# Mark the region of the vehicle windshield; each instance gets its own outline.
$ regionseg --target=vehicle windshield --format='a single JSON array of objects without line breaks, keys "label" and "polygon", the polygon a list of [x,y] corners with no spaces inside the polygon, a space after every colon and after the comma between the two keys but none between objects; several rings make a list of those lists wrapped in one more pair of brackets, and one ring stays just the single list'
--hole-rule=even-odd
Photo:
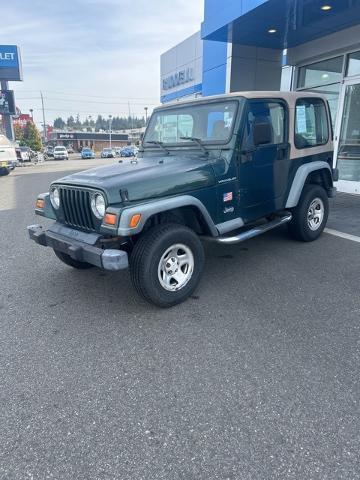
[{"label": "vehicle windshield", "polygon": [[227,143],[232,135],[235,120],[239,101],[231,100],[229,101],[202,103],[163,109],[154,112],[149,123],[143,142],[144,146],[149,146],[148,142],[161,142],[165,144],[179,144],[189,142],[189,140],[181,137],[190,137],[195,138],[204,143]]},{"label": "vehicle windshield", "polygon": [[110,152],[113,150],[109,148],[104,148],[103,151],[106,152]]},{"label": "vehicle windshield", "polygon": [[58,151],[63,151],[67,149],[64,147],[55,147],[55,150]]}]

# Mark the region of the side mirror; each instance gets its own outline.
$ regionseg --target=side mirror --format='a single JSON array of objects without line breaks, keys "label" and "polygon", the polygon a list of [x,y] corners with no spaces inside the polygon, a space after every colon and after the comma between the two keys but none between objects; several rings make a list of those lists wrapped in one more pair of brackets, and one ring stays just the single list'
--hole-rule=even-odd
[{"label": "side mirror", "polygon": [[273,141],[272,134],[273,134],[271,125],[267,122],[263,123],[255,123],[253,126],[253,135],[254,145],[256,146],[273,143],[271,142]]}]

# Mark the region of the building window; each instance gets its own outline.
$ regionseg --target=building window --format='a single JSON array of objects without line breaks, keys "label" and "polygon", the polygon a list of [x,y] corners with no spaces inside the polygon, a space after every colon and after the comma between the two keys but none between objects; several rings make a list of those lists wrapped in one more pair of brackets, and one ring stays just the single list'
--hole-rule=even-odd
[{"label": "building window", "polygon": [[360,51],[353,53],[349,55],[348,59],[347,76],[349,76],[360,75]]},{"label": "building window", "polygon": [[297,100],[296,105],[295,132],[295,144],[296,148],[301,149],[323,145],[327,143],[329,139],[329,128],[327,120],[326,108],[324,102],[320,99],[303,98]]},{"label": "building window", "polygon": [[340,177],[340,180],[354,181],[359,182],[360,180],[360,84],[346,86],[346,92],[344,110],[339,141],[338,156],[338,165]]},{"label": "building window", "polygon": [[341,82],[343,75],[342,73],[343,69],[343,56],[337,57],[302,67],[299,69],[298,84],[298,88],[307,88]]},{"label": "building window", "polygon": [[315,63],[307,66],[300,67],[298,77],[298,90],[302,90],[306,91],[315,92],[325,96],[329,103],[331,113],[333,129],[335,127],[341,84],[343,77],[343,70],[344,56],[341,56]]},{"label": "building window", "polygon": [[335,124],[337,115],[339,99],[340,90],[341,84],[340,83],[309,89],[309,91],[317,93],[325,96],[328,101],[331,113],[332,123],[333,128],[335,128]]}]

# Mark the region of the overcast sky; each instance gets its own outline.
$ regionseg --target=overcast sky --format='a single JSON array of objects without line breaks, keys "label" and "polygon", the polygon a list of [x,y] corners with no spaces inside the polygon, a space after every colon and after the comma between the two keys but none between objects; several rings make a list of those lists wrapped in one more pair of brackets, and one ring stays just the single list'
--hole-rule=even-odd
[{"label": "overcast sky", "polygon": [[159,103],[160,79],[160,54],[198,30],[203,17],[203,0],[43,0],[10,0],[2,3],[1,12],[0,44],[17,44],[21,48],[24,82],[10,82],[10,88],[15,90],[16,102],[24,114],[33,108],[36,123],[41,121],[39,90],[43,91],[46,110],[46,121],[50,122],[59,115],[65,117],[79,113],[82,119],[89,115],[94,117],[98,114],[127,115],[129,111],[128,100],[132,114],[143,115],[145,106],[150,108]]}]

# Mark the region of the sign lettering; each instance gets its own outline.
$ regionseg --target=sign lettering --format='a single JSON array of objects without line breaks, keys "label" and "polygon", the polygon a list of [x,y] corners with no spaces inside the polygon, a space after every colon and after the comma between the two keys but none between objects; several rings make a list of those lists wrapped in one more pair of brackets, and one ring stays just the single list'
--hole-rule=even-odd
[{"label": "sign lettering", "polygon": [[22,79],[21,62],[20,55],[17,45],[0,45],[0,80],[18,81]]},{"label": "sign lettering", "polygon": [[177,87],[177,86],[191,82],[195,79],[194,78],[193,68],[189,68],[182,70],[163,79],[162,84],[163,90],[168,90]]}]

